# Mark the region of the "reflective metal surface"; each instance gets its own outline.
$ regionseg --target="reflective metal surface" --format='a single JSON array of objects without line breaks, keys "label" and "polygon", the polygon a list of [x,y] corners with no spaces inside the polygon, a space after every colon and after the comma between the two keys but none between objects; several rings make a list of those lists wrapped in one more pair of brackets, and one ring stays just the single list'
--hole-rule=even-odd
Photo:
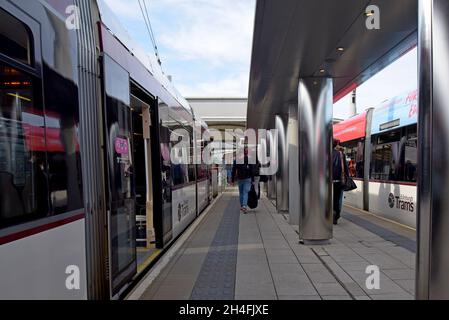
[{"label": "reflective metal surface", "polygon": [[418,135],[419,139],[418,202],[418,245],[416,269],[417,273],[416,298],[421,299],[449,299],[449,251],[446,247],[449,243],[449,197],[449,109],[447,105],[447,84],[449,80],[449,2],[445,0],[420,0],[419,5],[419,109]]},{"label": "reflective metal surface", "polygon": [[97,61],[98,57],[96,52],[97,40],[94,31],[94,26],[91,22],[94,17],[98,18],[98,13],[94,4],[86,0],[77,0],[76,3],[80,9],[82,22],[81,29],[77,32],[78,38],[79,72],[80,132],[81,159],[83,178],[84,201],[86,210],[87,264],[87,280],[89,284],[88,299],[109,299],[109,284],[107,277],[108,245],[108,233],[104,227],[107,223],[104,166],[103,168],[104,159],[101,147],[103,139],[103,127],[101,126],[103,114],[99,103],[101,86]]},{"label": "reflective metal surface", "polygon": [[299,159],[300,191],[300,240],[327,240],[332,238],[332,185],[331,180],[332,174],[331,159],[333,103],[332,99],[333,91],[332,78],[299,79],[298,99],[299,111]]},{"label": "reflective metal surface", "polygon": [[373,112],[373,108],[367,109],[366,120],[366,131],[364,155],[364,161],[365,165],[364,167],[363,190],[363,209],[369,212],[369,181],[371,157],[371,127]]},{"label": "reflective metal surface", "polygon": [[288,188],[289,180],[288,163],[287,134],[286,115],[277,115],[275,120],[278,137],[278,142],[277,147],[278,153],[278,168],[276,176],[276,205],[278,212],[284,211],[288,211],[288,199],[289,195]]},{"label": "reflective metal surface", "polygon": [[291,104],[289,108],[289,118],[287,132],[288,154],[288,164],[289,178],[288,182],[289,186],[288,192],[289,196],[288,208],[289,212],[290,224],[299,225],[299,206],[300,202],[299,195],[299,187],[300,189],[299,180],[299,155],[298,126],[298,104]]},{"label": "reflective metal surface", "polygon": [[[268,132],[267,130],[268,149],[270,153],[270,158],[272,163],[273,161],[277,162],[278,160],[277,152],[278,152],[276,145],[277,145],[277,137],[273,137],[271,130],[269,130]],[[269,199],[274,200],[276,199],[276,175],[271,175],[273,176],[269,176],[269,179],[267,185],[267,195]]]}]

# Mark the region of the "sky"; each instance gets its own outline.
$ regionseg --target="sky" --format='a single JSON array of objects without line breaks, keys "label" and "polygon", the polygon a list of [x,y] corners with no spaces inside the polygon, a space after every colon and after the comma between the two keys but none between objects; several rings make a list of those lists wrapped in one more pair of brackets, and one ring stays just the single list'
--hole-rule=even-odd
[{"label": "sky", "polygon": [[[368,80],[357,89],[357,112],[359,113],[368,108],[377,106],[386,100],[398,95],[417,88],[417,50],[415,48],[403,56]],[[348,107],[350,103],[351,93],[334,105],[334,117],[342,119],[346,119],[350,115]]]},{"label": "sky", "polygon": [[[255,12],[255,0],[146,0],[147,8],[161,59],[164,72],[173,77],[173,82],[176,87],[186,98],[197,97],[247,97]],[[105,0],[128,31],[145,50],[152,52],[152,45],[137,0]]]},{"label": "sky", "polygon": [[[255,0],[145,0],[161,59],[164,72],[173,77],[173,83],[185,98],[201,97],[247,97],[248,90],[255,8]],[[385,100],[417,87],[417,54],[415,48],[366,82],[357,89],[357,112],[361,112],[367,108],[377,106]],[[140,9],[138,0],[105,0],[131,35],[147,52],[154,52]],[[334,117],[344,119],[349,116],[348,108],[350,96],[342,99],[334,105]]]}]

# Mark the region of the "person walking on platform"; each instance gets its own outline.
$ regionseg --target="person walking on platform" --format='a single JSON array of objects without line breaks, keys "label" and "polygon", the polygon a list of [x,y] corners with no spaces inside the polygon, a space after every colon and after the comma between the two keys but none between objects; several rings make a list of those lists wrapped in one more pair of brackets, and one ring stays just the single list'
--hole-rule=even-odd
[{"label": "person walking on platform", "polygon": [[240,209],[245,215],[248,210],[248,195],[251,189],[252,183],[254,179],[254,165],[249,164],[248,155],[248,150],[245,146],[243,159],[240,159],[240,161],[234,160],[232,171],[232,183],[234,184],[236,179],[237,179],[239,190],[240,205]]},{"label": "person walking on platform", "polygon": [[333,170],[333,221],[334,225],[337,225],[339,220],[342,208],[343,196],[343,187],[345,183],[349,176],[349,169],[347,164],[345,155],[341,146],[339,140],[333,140],[332,162]]}]

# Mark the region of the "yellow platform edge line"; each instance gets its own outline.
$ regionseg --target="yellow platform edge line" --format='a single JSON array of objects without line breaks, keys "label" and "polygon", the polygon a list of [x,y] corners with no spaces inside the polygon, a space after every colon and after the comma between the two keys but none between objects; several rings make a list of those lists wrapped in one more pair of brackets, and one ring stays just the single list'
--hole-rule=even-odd
[{"label": "yellow platform edge line", "polygon": [[160,249],[158,249],[154,252],[148,257],[139,265],[138,265],[137,269],[137,273],[141,273],[156,257],[160,254],[162,250]]}]

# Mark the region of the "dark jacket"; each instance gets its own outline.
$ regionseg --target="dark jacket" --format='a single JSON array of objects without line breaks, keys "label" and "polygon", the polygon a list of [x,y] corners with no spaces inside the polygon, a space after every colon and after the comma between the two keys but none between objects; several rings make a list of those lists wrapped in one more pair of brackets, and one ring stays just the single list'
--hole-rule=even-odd
[{"label": "dark jacket", "polygon": [[234,160],[232,170],[232,182],[235,182],[236,178],[238,180],[242,180],[251,178],[253,180],[257,170],[255,165],[251,164],[248,163],[248,159],[249,158],[245,157],[244,162],[244,164],[237,164],[236,160]]},{"label": "dark jacket", "polygon": [[341,161],[343,157],[343,162],[345,173],[345,177],[349,177],[349,169],[347,164],[346,157],[343,152],[333,149],[332,154],[333,177],[333,181],[341,181],[342,175],[342,166]]}]

